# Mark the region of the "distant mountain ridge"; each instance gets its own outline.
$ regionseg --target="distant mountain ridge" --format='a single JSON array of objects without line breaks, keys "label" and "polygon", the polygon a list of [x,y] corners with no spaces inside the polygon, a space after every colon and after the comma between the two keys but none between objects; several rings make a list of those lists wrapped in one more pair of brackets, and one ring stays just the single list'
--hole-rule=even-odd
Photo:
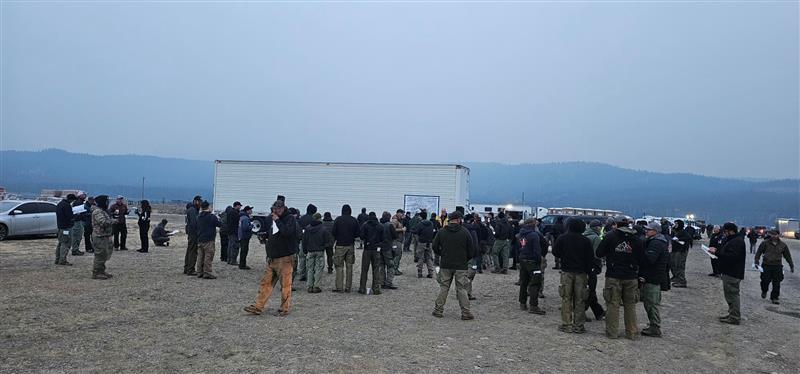
[{"label": "distant mountain ridge", "polygon": [[[601,163],[579,162],[510,165],[493,163],[464,162],[470,169],[470,198],[473,203],[523,203],[535,206],[570,206],[621,210],[629,215],[682,216],[691,213],[715,223],[731,220],[747,225],[763,224],[771,225],[777,217],[800,217],[800,179],[760,181],[711,177],[682,173],[671,174],[625,169]],[[210,198],[212,194],[214,162],[132,155],[102,156],[72,153],[60,150],[49,149],[41,151],[0,151],[0,185],[12,192],[35,194],[45,188],[77,188],[111,194],[121,194],[135,198],[141,195],[141,177],[145,177],[145,197],[154,200],[187,200],[197,194]]]}]

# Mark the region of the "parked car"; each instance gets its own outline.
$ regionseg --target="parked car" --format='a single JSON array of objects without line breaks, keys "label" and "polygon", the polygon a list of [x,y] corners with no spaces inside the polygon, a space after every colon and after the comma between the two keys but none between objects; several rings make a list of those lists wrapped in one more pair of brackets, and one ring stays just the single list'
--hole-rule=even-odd
[{"label": "parked car", "polygon": [[56,216],[56,205],[50,202],[38,201],[4,200],[0,202],[0,240],[15,236],[36,235],[52,235],[58,232]]},{"label": "parked car", "polygon": [[591,221],[596,220],[600,221],[601,223],[605,225],[606,221],[609,217],[601,216],[586,216],[582,215],[578,216],[562,215],[548,215],[543,217],[539,228],[542,233],[546,235],[552,230],[552,226],[554,225],[558,218],[562,218],[566,229],[566,223],[567,219],[574,218],[579,219],[583,221],[588,225]]}]

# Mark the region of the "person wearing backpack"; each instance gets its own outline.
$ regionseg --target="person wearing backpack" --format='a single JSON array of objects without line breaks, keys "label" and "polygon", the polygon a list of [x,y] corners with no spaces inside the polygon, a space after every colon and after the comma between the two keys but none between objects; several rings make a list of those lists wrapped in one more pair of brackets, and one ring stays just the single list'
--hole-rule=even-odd
[{"label": "person wearing backpack", "polygon": [[380,222],[383,228],[383,240],[380,247],[380,255],[382,262],[380,268],[381,277],[383,280],[382,285],[384,289],[398,289],[394,286],[393,281],[397,269],[397,265],[395,258],[398,254],[395,250],[395,240],[400,236],[393,223],[392,222],[391,213],[384,211]]},{"label": "person wearing backpack", "polygon": [[380,251],[384,241],[384,227],[379,223],[375,212],[370,212],[367,220],[361,228],[361,237],[364,242],[364,249],[362,255],[360,285],[358,293],[363,294],[367,294],[366,285],[368,275],[368,271],[372,268],[372,286],[373,294],[380,295],[382,282],[380,270],[381,264]]},{"label": "person wearing backpack", "polygon": [[512,230],[510,225],[507,220],[504,212],[500,212],[497,217],[497,219],[492,222],[492,227],[494,232],[495,240],[492,250],[492,257],[495,268],[491,273],[500,274],[507,274],[509,265],[510,247],[510,239],[512,235]]},{"label": "person wearing backpack", "polygon": [[422,274],[423,266],[427,267],[427,278],[433,278],[434,269],[433,264],[433,254],[432,243],[435,233],[435,228],[434,223],[427,219],[427,213],[423,211],[420,214],[421,221],[414,229],[417,236],[418,240],[414,255],[417,266],[418,274],[418,278],[422,278]]}]

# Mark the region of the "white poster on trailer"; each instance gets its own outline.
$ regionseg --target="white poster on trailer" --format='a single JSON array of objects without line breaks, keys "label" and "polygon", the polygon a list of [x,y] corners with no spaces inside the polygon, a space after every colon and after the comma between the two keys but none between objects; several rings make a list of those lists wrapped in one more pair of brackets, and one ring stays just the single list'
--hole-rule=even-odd
[{"label": "white poster on trailer", "polygon": [[439,213],[439,206],[440,198],[439,196],[419,195],[404,195],[404,210],[413,214],[416,213],[422,209],[424,209],[429,213]]}]

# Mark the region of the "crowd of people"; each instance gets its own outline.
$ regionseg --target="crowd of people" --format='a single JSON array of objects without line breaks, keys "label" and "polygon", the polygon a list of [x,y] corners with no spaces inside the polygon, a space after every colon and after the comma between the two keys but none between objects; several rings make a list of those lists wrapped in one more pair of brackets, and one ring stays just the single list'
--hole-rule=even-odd
[{"label": "crowd of people", "polygon": [[[476,276],[487,270],[499,276],[518,269],[519,309],[538,315],[546,314],[540,303],[550,252],[560,273],[561,323],[558,330],[569,333],[584,333],[589,308],[597,320],[605,320],[607,337],[619,338],[619,309],[623,308],[624,335],[631,340],[640,335],[658,337],[662,336],[660,310],[661,292],[687,287],[685,268],[688,251],[693,247],[696,233],[682,221],[630,222],[626,215],[588,222],[575,218],[561,219],[544,231],[538,219],[513,220],[504,213],[481,215],[462,210],[435,213],[398,211],[377,213],[365,209],[355,218],[349,205],[343,205],[339,217],[317,211],[316,205],[308,204],[305,213],[287,206],[283,197],[279,195],[255,239],[265,247],[267,266],[254,302],[243,309],[251,314],[262,314],[275,285],[281,282],[281,300],[277,315],[289,315],[294,281],[305,282],[308,293],[320,293],[321,276],[335,273],[333,293],[350,293],[353,289],[353,269],[356,249],[362,249],[358,294],[375,295],[398,288],[394,276],[403,275],[399,268],[404,251],[412,253],[419,278],[436,278],[440,289],[431,315],[443,318],[445,301],[454,282],[463,321],[475,318],[470,308]],[[761,272],[762,298],[766,298],[771,285],[770,301],[779,303],[784,258],[794,273],[794,265],[788,247],[773,230],[757,249],[749,234],[730,222],[720,226],[708,226],[709,245],[707,249],[712,265],[712,275],[721,278],[728,312],[719,322],[736,325],[741,323],[739,288],[745,272],[746,238],[750,241],[755,264]],[[183,274],[215,280],[212,265],[215,253],[216,235],[220,232],[220,262],[246,270],[253,235],[253,208],[236,202],[215,216],[208,201],[197,195],[186,208],[185,227],[188,239]],[[59,233],[55,264],[70,265],[65,258],[70,249],[78,257],[81,238],[85,237],[86,252],[94,252],[93,279],[109,279],[105,265],[114,250],[127,250],[125,218],[129,211],[122,195],[109,207],[109,196],[103,195],[87,199],[84,193],[67,196],[57,207]],[[139,251],[148,253],[147,236],[152,209],[145,199],[136,211],[142,246]],[[169,245],[170,235],[163,219],[151,236],[156,245]],[[635,307],[641,300],[648,319],[648,326],[639,332]],[[597,298],[598,278],[605,267],[605,283],[602,287],[605,310]]]}]

